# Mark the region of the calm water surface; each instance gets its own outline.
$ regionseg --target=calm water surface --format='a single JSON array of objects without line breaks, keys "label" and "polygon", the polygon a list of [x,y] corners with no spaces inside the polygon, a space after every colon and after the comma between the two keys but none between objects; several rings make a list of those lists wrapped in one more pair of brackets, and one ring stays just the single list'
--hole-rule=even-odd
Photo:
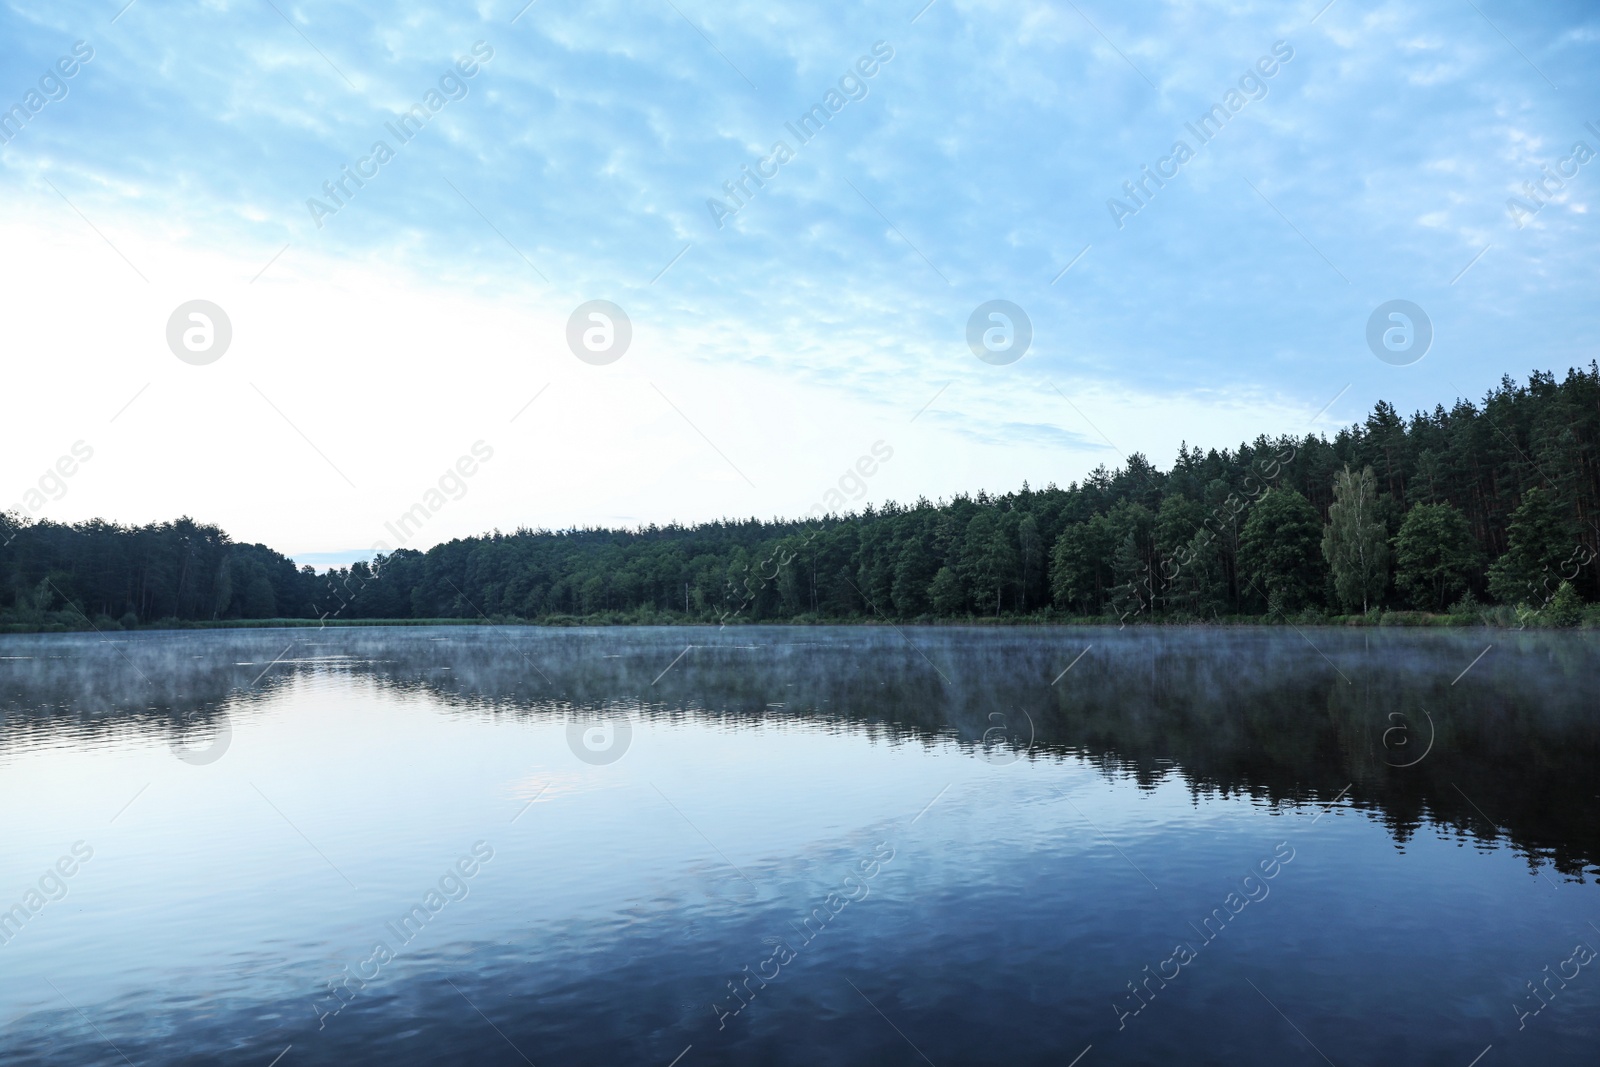
[{"label": "calm water surface", "polygon": [[1593,1064],[1600,1053],[1600,706],[1594,636],[1492,632],[799,628],[550,630],[449,627],[0,637],[0,1063],[15,1064],[552,1064],[1341,1064]]}]

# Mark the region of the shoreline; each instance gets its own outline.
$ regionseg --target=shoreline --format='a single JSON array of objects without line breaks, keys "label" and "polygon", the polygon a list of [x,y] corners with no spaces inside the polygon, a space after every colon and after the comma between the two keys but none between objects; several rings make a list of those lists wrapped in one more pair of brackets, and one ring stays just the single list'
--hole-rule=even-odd
[{"label": "shoreline", "polygon": [[1510,609],[1492,608],[1466,615],[1398,611],[1368,615],[1277,618],[1262,616],[1233,616],[1213,619],[1147,618],[1124,623],[1103,617],[1048,616],[891,619],[887,618],[814,618],[720,621],[663,616],[652,618],[623,617],[616,613],[591,616],[555,616],[531,619],[504,617],[408,619],[358,619],[160,620],[132,627],[96,625],[81,619],[77,622],[0,622],[0,636],[59,633],[133,633],[154,631],[488,626],[497,627],[576,628],[682,627],[717,628],[761,626],[814,627],[881,626],[927,629],[945,627],[1022,628],[1066,627],[1122,629],[1281,627],[1317,627],[1587,631],[1600,629],[1600,614],[1587,614],[1578,624],[1566,626],[1530,619],[1518,623]]}]

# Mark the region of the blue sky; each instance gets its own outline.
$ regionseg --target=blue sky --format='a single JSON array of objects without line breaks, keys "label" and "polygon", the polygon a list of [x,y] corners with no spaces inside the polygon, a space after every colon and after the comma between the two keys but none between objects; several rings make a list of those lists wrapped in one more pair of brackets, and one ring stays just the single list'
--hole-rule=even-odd
[{"label": "blue sky", "polygon": [[[479,438],[497,440],[497,483],[442,515],[427,541],[488,528],[802,512],[879,438],[898,450],[864,500],[1068,480],[1137,448],[1165,467],[1179,440],[1224,447],[1254,433],[1337,428],[1386,398],[1405,410],[1480,394],[1498,379],[1595,359],[1599,162],[1572,161],[1574,143],[1600,148],[1600,15],[1592,6],[1464,0],[1433,3],[1051,3],[704,4],[695,0],[470,5],[141,0],[0,8],[0,108],[19,102],[78,40],[94,55],[0,151],[8,306],[26,409],[5,430],[4,497],[15,498],[78,437],[103,441],[93,462],[43,517],[147,521],[186,511],[296,552],[357,547]],[[179,364],[161,341],[166,316],[188,297],[215,299],[233,318],[235,349],[208,368]],[[563,323],[576,305],[602,297],[625,308],[639,339],[618,363],[590,368],[565,349]],[[1410,366],[1380,362],[1364,341],[1368,317],[1389,299],[1413,300],[1434,324],[1432,349]],[[990,299],[1014,301],[1032,320],[1033,346],[1014,364],[982,363],[964,342],[969,314]],[[382,140],[394,156],[319,227],[306,203]],[[793,155],[718,228],[707,202],[780,143]],[[1141,206],[1123,192],[1182,141],[1194,155]],[[1506,201],[1564,163],[1571,174],[1520,227]],[[403,145],[385,125],[442,84],[439,110]],[[841,108],[803,145],[787,126],[834,90]],[[1204,145],[1187,127],[1233,91],[1239,107]],[[482,41],[472,77],[447,74]],[[863,77],[856,62],[892,51]],[[1139,208],[1117,221],[1109,200]]]}]

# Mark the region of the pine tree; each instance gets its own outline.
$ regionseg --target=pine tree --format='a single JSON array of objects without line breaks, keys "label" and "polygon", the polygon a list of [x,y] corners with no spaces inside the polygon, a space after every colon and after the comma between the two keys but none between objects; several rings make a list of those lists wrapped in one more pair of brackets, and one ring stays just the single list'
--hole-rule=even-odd
[{"label": "pine tree", "polygon": [[1021,608],[1025,611],[1038,602],[1044,588],[1047,562],[1045,547],[1037,519],[1030,513],[1023,515],[1018,524],[1017,535],[1021,570],[1020,574],[1022,590]]},{"label": "pine tree", "polygon": [[1542,604],[1556,591],[1560,567],[1577,546],[1576,530],[1565,509],[1553,494],[1541,487],[1528,490],[1508,525],[1508,551],[1489,568],[1489,589],[1495,598],[1507,604],[1521,603]]},{"label": "pine tree", "polygon": [[1147,613],[1153,610],[1156,584],[1154,549],[1155,516],[1141,504],[1122,502],[1114,505],[1107,517],[1112,532],[1111,575],[1111,612],[1121,618]]},{"label": "pine tree", "polygon": [[1153,591],[1154,582],[1149,563],[1134,531],[1130,530],[1119,545],[1113,559],[1113,572],[1118,580],[1111,592],[1110,609],[1120,620],[1126,620],[1150,613],[1153,607]]},{"label": "pine tree", "polygon": [[1175,609],[1198,618],[1210,618],[1220,613],[1227,605],[1227,582],[1223,569],[1217,536],[1210,529],[1201,528],[1170,560],[1166,570],[1170,591],[1167,595]]}]

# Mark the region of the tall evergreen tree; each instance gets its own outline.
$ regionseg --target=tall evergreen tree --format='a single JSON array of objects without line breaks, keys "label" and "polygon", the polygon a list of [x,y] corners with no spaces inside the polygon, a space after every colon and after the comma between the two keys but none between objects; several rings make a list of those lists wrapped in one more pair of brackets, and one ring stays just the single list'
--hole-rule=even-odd
[{"label": "tall evergreen tree", "polygon": [[1204,619],[1218,615],[1227,608],[1227,584],[1221,561],[1217,537],[1208,529],[1200,528],[1172,559],[1166,573],[1169,580],[1169,599],[1174,609],[1192,617]]},{"label": "tall evergreen tree", "polygon": [[1529,603],[1537,606],[1545,602],[1560,586],[1562,562],[1572,557],[1577,546],[1577,532],[1567,510],[1552,493],[1540,486],[1528,491],[1509,522],[1507,552],[1489,568],[1489,588],[1492,595],[1503,603]]},{"label": "tall evergreen tree", "polygon": [[1032,513],[1022,515],[1017,526],[1018,553],[1020,560],[1021,610],[1026,611],[1047,599],[1045,588],[1048,571],[1046,548],[1038,521]]}]

